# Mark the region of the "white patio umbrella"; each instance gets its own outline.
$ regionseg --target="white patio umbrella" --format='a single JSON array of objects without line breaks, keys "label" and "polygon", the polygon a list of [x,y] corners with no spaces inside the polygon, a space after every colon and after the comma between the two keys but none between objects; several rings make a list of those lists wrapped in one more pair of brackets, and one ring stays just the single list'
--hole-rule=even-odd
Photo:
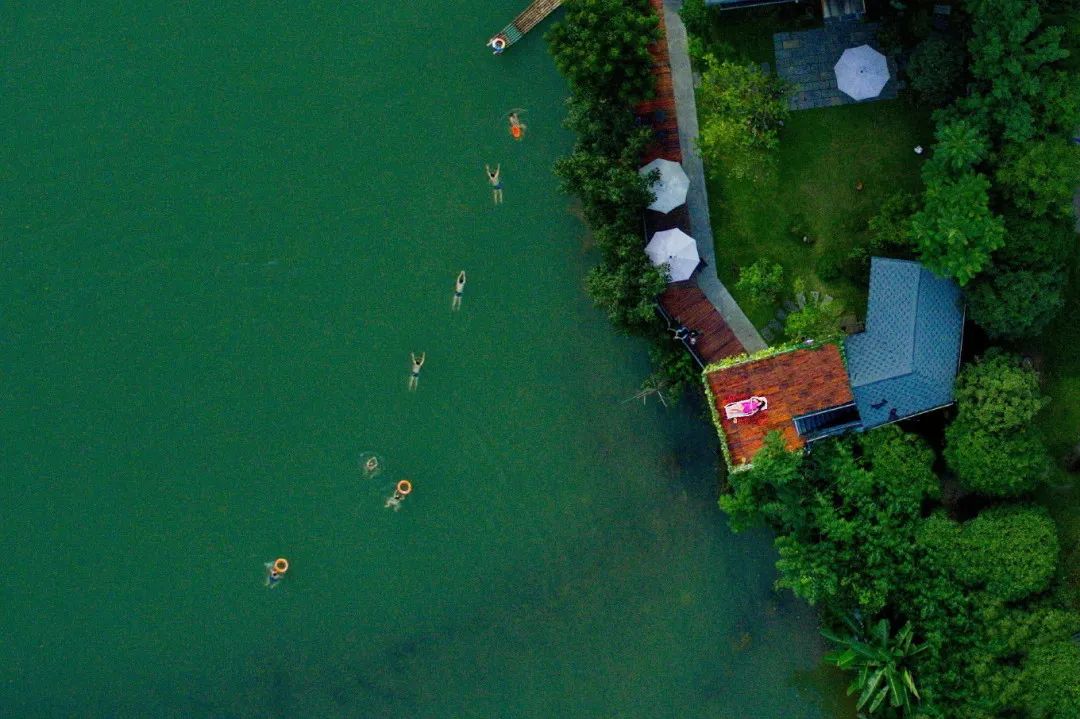
[{"label": "white patio umbrella", "polygon": [[856,100],[863,100],[878,96],[890,78],[886,57],[868,45],[864,45],[846,49],[834,67],[839,90]]},{"label": "white patio umbrella", "polygon": [[688,279],[701,261],[697,249],[696,240],[678,229],[659,231],[653,235],[645,249],[646,253],[654,265],[668,264],[670,268],[669,282],[674,282]]},{"label": "white patio umbrella", "polygon": [[656,196],[656,200],[647,207],[649,209],[664,213],[668,213],[673,209],[685,203],[690,180],[679,163],[664,159],[656,159],[641,168],[638,172],[644,176],[657,168],[660,172],[660,179],[650,187]]}]

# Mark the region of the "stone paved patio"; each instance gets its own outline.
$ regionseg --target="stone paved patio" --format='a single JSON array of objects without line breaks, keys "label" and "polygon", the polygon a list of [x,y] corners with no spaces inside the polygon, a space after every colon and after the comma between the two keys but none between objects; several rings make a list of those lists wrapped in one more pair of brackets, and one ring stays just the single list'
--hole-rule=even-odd
[{"label": "stone paved patio", "polygon": [[[777,74],[794,88],[788,106],[793,110],[852,104],[857,102],[837,89],[834,67],[845,49],[865,44],[881,51],[876,42],[878,24],[860,22],[856,20],[830,21],[824,27],[806,31],[777,33],[773,36]],[[896,98],[900,83],[896,80],[897,72],[895,60],[890,57],[888,63],[891,77],[879,96],[862,102]]]}]

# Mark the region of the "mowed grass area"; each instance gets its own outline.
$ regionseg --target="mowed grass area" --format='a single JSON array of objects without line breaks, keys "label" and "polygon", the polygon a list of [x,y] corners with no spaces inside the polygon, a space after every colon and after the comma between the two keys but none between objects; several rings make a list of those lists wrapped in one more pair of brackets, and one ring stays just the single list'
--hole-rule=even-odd
[{"label": "mowed grass area", "polygon": [[[868,240],[868,220],[877,213],[883,200],[898,189],[918,193],[922,185],[919,173],[922,159],[912,151],[916,144],[929,145],[933,139],[929,116],[900,99],[887,101],[795,112],[782,130],[777,172],[762,184],[730,180],[705,167],[711,173],[708,190],[719,276],[760,330],[772,319],[778,306],[755,306],[735,289],[739,268],[764,257],[783,265],[787,288],[795,278],[802,278],[809,289],[818,289],[842,302],[847,312],[865,318],[866,278],[844,277],[824,281],[819,275],[823,254],[841,257]],[[859,180],[864,184],[861,191],[855,189]]]}]

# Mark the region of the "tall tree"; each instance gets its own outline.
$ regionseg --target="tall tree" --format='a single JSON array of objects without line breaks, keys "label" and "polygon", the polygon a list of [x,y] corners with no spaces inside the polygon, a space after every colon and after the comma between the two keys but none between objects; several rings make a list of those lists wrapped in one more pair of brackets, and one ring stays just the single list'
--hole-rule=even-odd
[{"label": "tall tree", "polygon": [[969,171],[954,173],[932,159],[924,168],[925,191],[923,209],[914,215],[911,228],[913,240],[925,265],[939,275],[952,278],[964,286],[988,265],[992,252],[1004,244],[1004,228],[1002,218],[991,211],[989,204],[989,182],[984,175]]},{"label": "tall tree", "polygon": [[564,3],[566,10],[565,18],[548,32],[547,37],[557,68],[567,78],[575,92],[627,106],[648,98],[653,92],[652,60],[647,47],[659,39],[658,17],[647,0],[569,0]]}]

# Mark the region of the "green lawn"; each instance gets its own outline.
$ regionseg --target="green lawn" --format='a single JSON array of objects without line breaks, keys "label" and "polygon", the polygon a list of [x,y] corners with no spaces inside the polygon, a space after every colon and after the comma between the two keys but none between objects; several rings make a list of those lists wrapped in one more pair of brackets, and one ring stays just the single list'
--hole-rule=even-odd
[{"label": "green lawn", "polygon": [[[718,275],[760,329],[773,317],[776,307],[754,307],[734,289],[738,268],[763,257],[782,263],[787,287],[795,277],[802,277],[810,289],[819,289],[841,301],[848,311],[864,318],[866,287],[848,278],[823,282],[816,271],[822,254],[843,255],[867,239],[867,222],[886,196],[900,189],[917,192],[922,185],[918,173],[921,160],[913,151],[915,144],[931,144],[930,118],[902,100],[794,112],[782,132],[777,174],[761,185],[712,177],[708,188],[715,241]],[[861,192],[855,188],[859,180],[864,184]],[[791,232],[796,225],[803,230],[798,234]],[[804,234],[812,241],[808,244],[802,240]]]}]

